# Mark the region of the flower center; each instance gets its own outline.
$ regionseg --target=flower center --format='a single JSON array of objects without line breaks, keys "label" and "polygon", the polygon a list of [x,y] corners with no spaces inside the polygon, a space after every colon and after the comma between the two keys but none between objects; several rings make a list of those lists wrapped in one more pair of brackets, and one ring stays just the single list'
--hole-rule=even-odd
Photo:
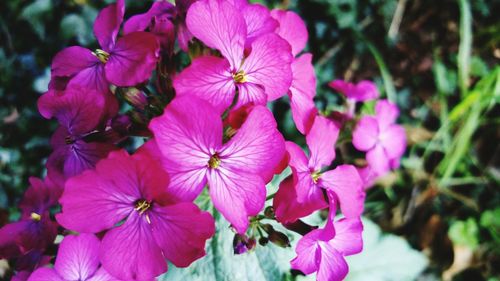
[{"label": "flower center", "polygon": [[319,171],[315,171],[311,173],[311,175],[312,179],[315,184],[317,183],[321,175],[321,172]]},{"label": "flower center", "polygon": [[41,216],[38,214],[34,212],[33,211],[30,215],[30,218],[34,221],[39,221],[41,220]]},{"label": "flower center", "polygon": [[239,71],[232,75],[235,82],[238,83],[244,83],[248,80],[246,80],[246,75],[244,71],[242,70]]},{"label": "flower center", "polygon": [[138,200],[135,204],[135,210],[139,212],[139,214],[142,214],[151,208],[152,204],[152,203],[145,200],[146,199],[140,199],[142,200]]},{"label": "flower center", "polygon": [[108,62],[110,54],[107,52],[101,49],[96,49],[94,53],[93,51],[92,54],[95,56],[104,64]]},{"label": "flower center", "polygon": [[220,158],[219,157],[216,152],[216,154],[212,155],[208,162],[208,167],[214,169],[218,168],[221,162]]},{"label": "flower center", "polygon": [[65,139],[65,143],[68,145],[73,144],[75,142],[71,136],[66,136]]}]

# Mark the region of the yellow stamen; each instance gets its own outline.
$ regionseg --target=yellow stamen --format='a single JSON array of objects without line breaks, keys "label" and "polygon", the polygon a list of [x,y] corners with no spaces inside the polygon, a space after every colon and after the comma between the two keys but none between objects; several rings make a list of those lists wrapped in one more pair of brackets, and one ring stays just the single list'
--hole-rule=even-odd
[{"label": "yellow stamen", "polygon": [[39,221],[41,220],[41,216],[38,214],[34,212],[33,211],[30,215],[31,219],[35,221]]},{"label": "yellow stamen", "polygon": [[143,214],[145,212],[149,209],[151,208],[151,203],[143,199],[140,199],[135,205],[135,210],[139,212],[139,214]]},{"label": "yellow stamen", "polygon": [[107,52],[101,49],[96,49],[94,53],[93,51],[92,54],[98,58],[104,64],[108,62],[110,54]]},{"label": "yellow stamen", "polygon": [[236,73],[232,75],[235,82],[238,83],[243,83],[247,82],[246,77],[245,71],[241,70]]},{"label": "yellow stamen", "polygon": [[208,163],[208,167],[214,169],[218,168],[221,162],[221,161],[218,155],[216,154],[215,154],[209,159]]},{"label": "yellow stamen", "polygon": [[319,171],[315,171],[311,173],[311,175],[312,179],[315,184],[317,183],[321,175],[321,172]]}]

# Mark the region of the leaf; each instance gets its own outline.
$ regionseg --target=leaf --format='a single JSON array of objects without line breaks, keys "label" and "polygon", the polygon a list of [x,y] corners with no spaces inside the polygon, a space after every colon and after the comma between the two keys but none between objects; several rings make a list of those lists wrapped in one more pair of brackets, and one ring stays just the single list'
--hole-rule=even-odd
[{"label": "leaf", "polygon": [[473,249],[477,247],[479,243],[478,238],[479,230],[478,226],[476,222],[473,218],[470,218],[465,221],[455,221],[450,227],[448,233],[450,238],[455,245],[467,246]]},{"label": "leaf", "polygon": [[41,39],[44,39],[45,35],[45,26],[44,17],[51,11],[52,7],[51,0],[37,0],[32,3],[24,8],[21,14],[21,18],[22,18],[29,22],[34,30]]}]

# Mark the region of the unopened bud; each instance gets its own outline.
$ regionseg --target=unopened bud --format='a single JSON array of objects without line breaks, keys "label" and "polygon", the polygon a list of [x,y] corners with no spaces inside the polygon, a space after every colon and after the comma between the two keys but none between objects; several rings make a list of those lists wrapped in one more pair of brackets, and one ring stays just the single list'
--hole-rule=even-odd
[{"label": "unopened bud", "polygon": [[264,211],[264,215],[268,218],[273,219],[275,218],[275,214],[274,209],[272,206],[267,206],[269,207],[266,207]]},{"label": "unopened bud", "polygon": [[274,231],[270,233],[268,238],[269,240],[270,241],[276,245],[284,248],[287,247],[291,247],[289,239],[284,233],[276,231]]},{"label": "unopened bud", "polygon": [[247,252],[248,251],[253,249],[256,245],[256,241],[254,237],[249,238],[245,235],[236,234],[233,239],[233,248],[234,254],[242,254]]},{"label": "unopened bud", "polygon": [[269,240],[267,237],[260,237],[259,240],[259,244],[262,246],[266,246],[268,244]]},{"label": "unopened bud", "polygon": [[120,88],[119,92],[127,102],[135,108],[139,109],[139,110],[143,111],[148,104],[148,101],[146,96],[143,91],[133,87],[128,87],[130,88]]}]

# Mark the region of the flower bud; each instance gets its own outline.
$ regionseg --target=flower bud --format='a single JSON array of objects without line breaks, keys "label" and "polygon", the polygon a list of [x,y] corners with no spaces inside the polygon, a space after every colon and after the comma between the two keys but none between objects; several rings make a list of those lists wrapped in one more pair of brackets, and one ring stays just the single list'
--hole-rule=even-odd
[{"label": "flower bud", "polygon": [[284,233],[276,231],[272,231],[269,235],[268,239],[274,244],[281,247],[285,248],[286,247],[291,247],[289,239]]}]

